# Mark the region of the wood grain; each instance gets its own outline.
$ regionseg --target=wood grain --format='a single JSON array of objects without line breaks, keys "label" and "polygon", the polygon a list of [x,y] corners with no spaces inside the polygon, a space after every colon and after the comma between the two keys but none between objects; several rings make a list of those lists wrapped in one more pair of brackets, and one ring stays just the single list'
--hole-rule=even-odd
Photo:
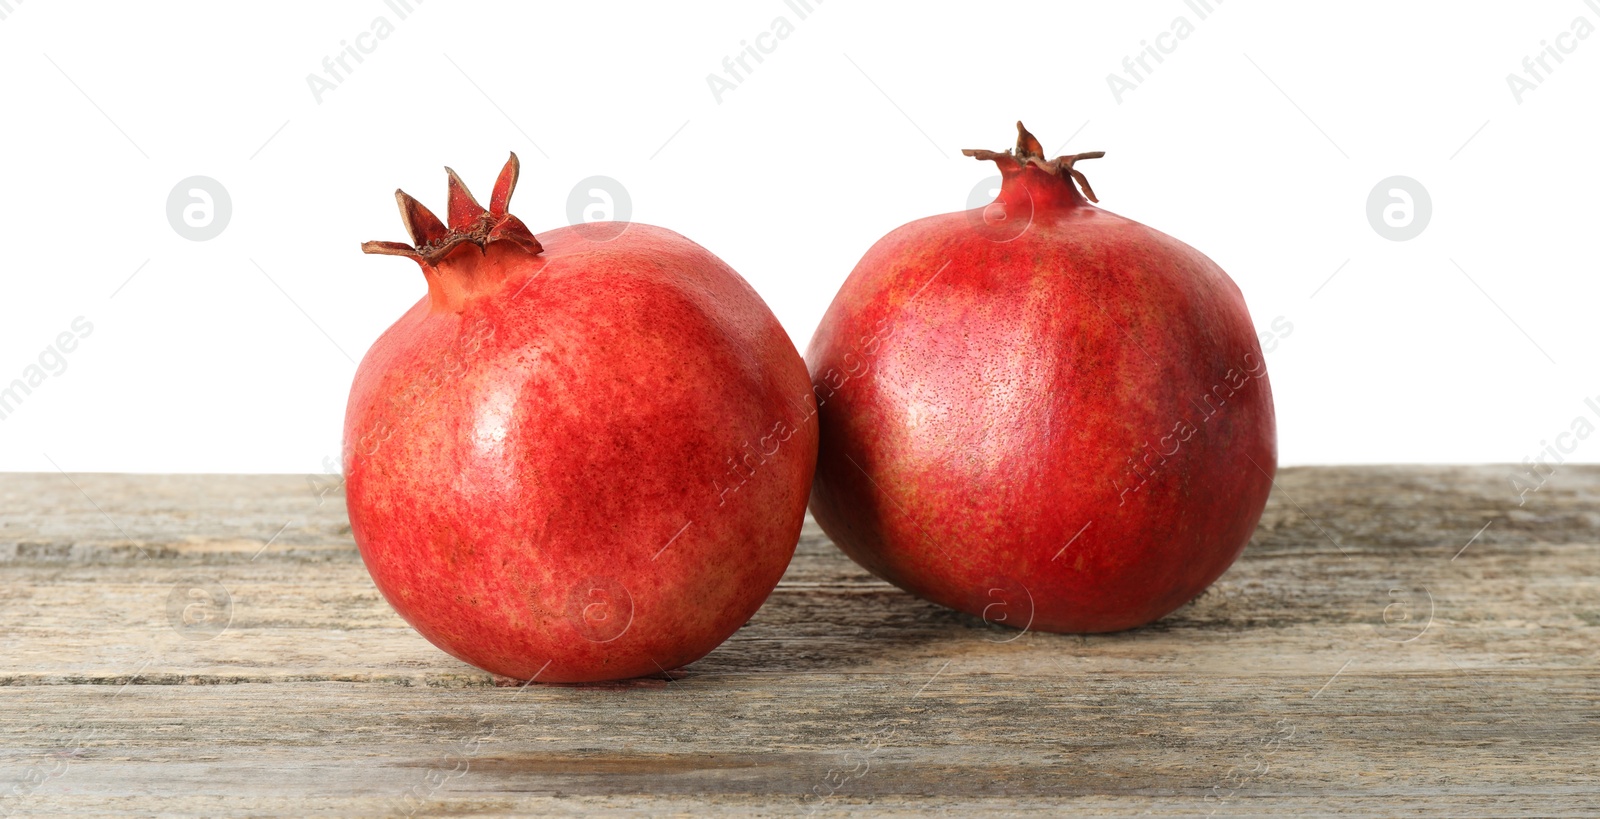
[{"label": "wood grain", "polygon": [[757,616],[721,648],[677,675],[608,685],[504,687],[423,642],[380,599],[358,559],[339,498],[295,476],[0,475],[0,814],[568,815],[843,815],[868,809],[887,815],[1082,815],[1593,816],[1600,812],[1600,467],[1564,466],[1520,507],[1506,467],[1286,468],[1246,556],[1203,597],[1155,625],[1129,633],[1083,637],[1016,632],[916,600],[864,574],[809,524],[785,580]]}]

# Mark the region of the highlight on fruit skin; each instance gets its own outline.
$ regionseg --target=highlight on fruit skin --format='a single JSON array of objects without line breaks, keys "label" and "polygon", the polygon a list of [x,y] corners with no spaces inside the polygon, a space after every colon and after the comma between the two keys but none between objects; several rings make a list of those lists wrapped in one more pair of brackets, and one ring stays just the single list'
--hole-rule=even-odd
[{"label": "highlight on fruit skin", "polygon": [[415,199],[398,188],[395,193],[403,221],[413,244],[388,241],[367,241],[361,245],[363,253],[403,256],[417,260],[425,269],[436,265],[458,247],[469,244],[483,252],[494,242],[510,242],[531,253],[540,253],[544,248],[521,220],[509,213],[509,204],[520,174],[520,163],[514,151],[497,178],[487,210],[479,204],[453,169],[445,167],[448,178],[448,226]]}]

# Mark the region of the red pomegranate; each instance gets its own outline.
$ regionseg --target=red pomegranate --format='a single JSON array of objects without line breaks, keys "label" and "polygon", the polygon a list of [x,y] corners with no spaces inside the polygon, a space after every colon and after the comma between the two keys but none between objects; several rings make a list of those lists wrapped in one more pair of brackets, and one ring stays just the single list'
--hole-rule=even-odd
[{"label": "red pomegranate", "polygon": [[518,680],[573,682],[617,679],[671,670],[704,656],[744,624],[772,591],[794,553],[814,468],[817,429],[805,402],[811,389],[803,361],[764,302],[740,276],[704,248],[664,228],[622,223],[561,228],[535,237],[507,208],[519,169],[513,154],[485,210],[450,171],[448,226],[402,191],[396,194],[414,245],[369,241],[364,252],[406,256],[420,263],[429,292],[376,341],[357,370],[346,415],[344,461],[351,528],[375,584],[398,613],[435,645],[467,663]]},{"label": "red pomegranate", "polygon": [[1276,466],[1275,421],[1264,362],[1240,289],[1213,261],[1177,239],[1089,204],[1095,196],[1074,163],[1101,153],[1045,159],[1038,141],[1020,124],[1016,152],[966,151],[1000,166],[1000,197],[986,208],[926,218],[900,227],[876,243],[855,268],[825,315],[806,353],[820,409],[822,439],[810,509],[825,532],[852,558],[878,576],[925,599],[1006,625],[1060,632],[1107,632],[1148,624],[1188,602],[1221,575],[1242,552],[1262,512]]}]

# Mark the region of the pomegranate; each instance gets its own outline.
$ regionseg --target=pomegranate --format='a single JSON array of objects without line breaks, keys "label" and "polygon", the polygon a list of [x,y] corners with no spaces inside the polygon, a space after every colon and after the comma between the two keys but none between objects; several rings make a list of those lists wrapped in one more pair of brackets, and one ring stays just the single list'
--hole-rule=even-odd
[{"label": "pomegranate", "polygon": [[797,544],[814,467],[817,427],[807,408],[810,386],[803,361],[772,313],[746,281],[710,252],[672,231],[640,224],[604,223],[566,227],[536,236],[507,209],[520,167],[512,154],[484,210],[450,170],[448,226],[402,191],[396,194],[414,244],[368,242],[364,252],[405,256],[421,265],[429,292],[374,343],[356,372],[345,420],[344,466],[351,527],[376,587],[400,615],[435,646],[468,663],[517,681],[584,682],[660,673],[702,658],[744,624],[774,589]]},{"label": "pomegranate", "polygon": [[878,576],[925,599],[1016,628],[1081,633],[1129,629],[1160,618],[1196,596],[1225,571],[1243,550],[1263,510],[1276,467],[1275,420],[1261,349],[1239,288],[1211,259],[1168,235],[1090,204],[1096,197],[1075,163],[1102,153],[1045,159],[1039,143],[1021,124],[1015,152],[966,151],[997,164],[1003,177],[999,197],[986,208],[919,219],[888,234],[867,251],[829,307],[807,351],[823,432],[810,509],[823,530],[853,559]]}]

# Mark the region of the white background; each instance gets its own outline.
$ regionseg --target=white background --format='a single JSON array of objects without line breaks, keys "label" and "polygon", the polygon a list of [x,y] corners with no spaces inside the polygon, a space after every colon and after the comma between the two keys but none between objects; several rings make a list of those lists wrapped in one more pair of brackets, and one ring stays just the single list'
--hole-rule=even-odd
[{"label": "white background", "polygon": [[[390,193],[399,185],[442,213],[448,163],[484,198],[509,148],[524,160],[515,210],[537,233],[567,223],[567,197],[579,179],[603,174],[626,185],[635,220],[675,228],[730,262],[768,301],[801,350],[838,286],[871,242],[910,219],[959,209],[992,166],[959,156],[961,147],[1008,148],[1021,117],[1051,150],[1109,152],[1084,166],[1105,207],[1168,232],[1210,255],[1239,282],[1260,330],[1281,316],[1295,328],[1268,356],[1284,463],[1521,462],[1568,428],[1600,391],[1595,352],[1596,101],[1600,33],[1583,40],[1519,103],[1505,79],[1581,17],[1600,26],[1600,9],[1576,0],[1506,4],[1290,4],[1228,0],[1203,21],[1184,3],[899,4],[826,0],[804,21],[780,0],[690,4],[423,3],[404,21],[380,0],[336,3],[0,3],[0,213],[7,271],[0,306],[0,384],[18,377],[80,315],[94,326],[66,363],[0,422],[0,470],[321,472],[337,462],[346,392],[367,345],[426,290],[413,263],[358,253],[362,239],[405,239]],[[1412,176],[1432,194],[1432,221],[1415,240],[1388,241],[1367,222],[1366,199],[1380,178]],[[214,177],[232,196],[232,221],[217,239],[190,242],[168,224],[165,200],[180,178]],[[796,28],[719,104],[705,79],[782,15]],[[396,29],[319,103],[306,80],[381,15]],[[1105,79],[1182,16],[1196,29],[1118,101]],[[1568,457],[1600,460],[1600,435]]]}]

